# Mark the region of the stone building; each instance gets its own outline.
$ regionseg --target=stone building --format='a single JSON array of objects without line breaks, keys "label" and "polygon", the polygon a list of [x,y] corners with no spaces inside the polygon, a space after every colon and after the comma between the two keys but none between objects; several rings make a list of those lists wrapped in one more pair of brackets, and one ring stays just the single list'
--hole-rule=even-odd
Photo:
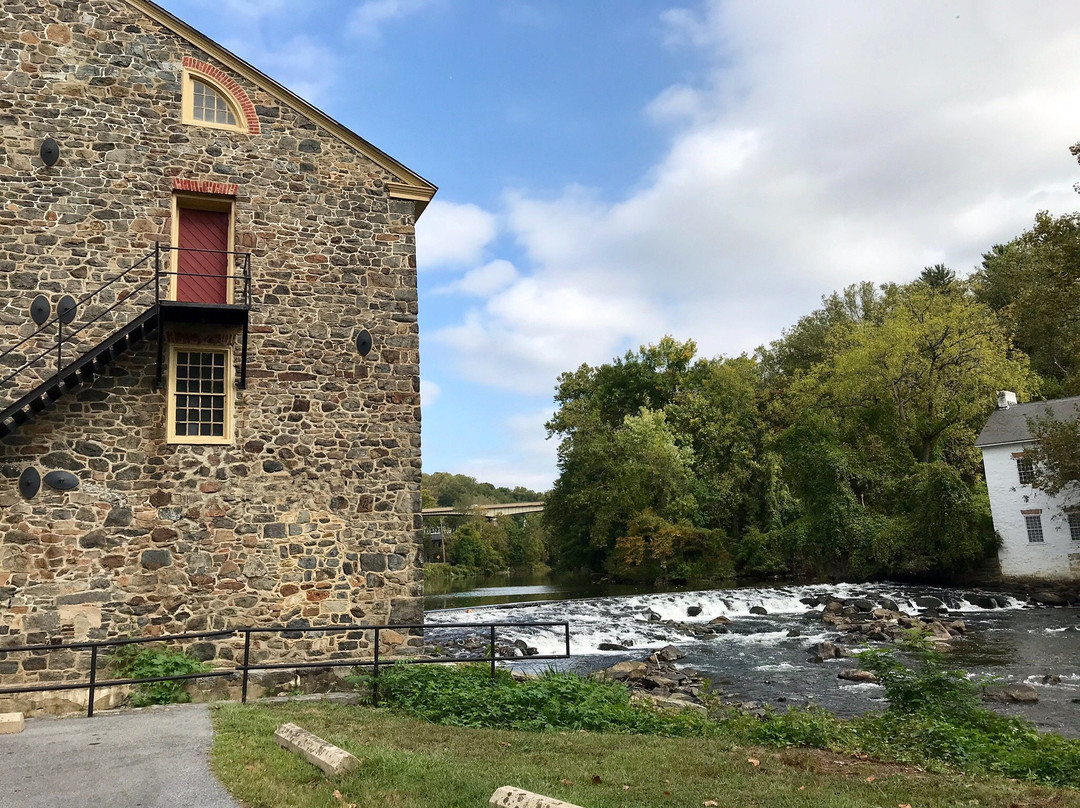
[{"label": "stone building", "polygon": [[1080,396],[1018,405],[1015,393],[1004,391],[998,395],[998,406],[988,419],[975,444],[981,450],[995,530],[1002,541],[998,553],[1002,574],[1008,578],[1068,581],[1080,581],[1080,500],[1072,490],[1053,496],[1032,486],[1034,468],[1024,451],[1034,444],[1028,423],[1028,418],[1039,418],[1049,412],[1056,420],[1069,420],[1080,416]]},{"label": "stone building", "polygon": [[[414,224],[436,187],[149,0],[6,0],[0,7],[0,524],[0,644],[139,636],[250,625],[414,622],[421,619],[419,369]],[[0,686],[18,678],[58,678],[79,665],[66,657],[0,656]],[[333,641],[310,640],[316,652]]]}]

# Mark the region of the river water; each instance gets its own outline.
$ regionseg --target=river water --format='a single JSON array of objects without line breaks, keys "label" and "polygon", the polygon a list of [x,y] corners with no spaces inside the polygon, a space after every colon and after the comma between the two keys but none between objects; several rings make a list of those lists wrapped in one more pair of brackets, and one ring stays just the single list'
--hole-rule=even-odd
[{"label": "river water", "polygon": [[[885,707],[878,685],[852,683],[837,679],[837,671],[854,663],[850,660],[810,663],[808,648],[825,639],[851,648],[853,636],[837,632],[821,622],[821,608],[810,608],[799,599],[832,595],[842,598],[891,599],[910,615],[920,613],[914,598],[927,595],[941,598],[949,607],[949,619],[965,620],[967,635],[951,644],[951,665],[975,675],[995,676],[1005,684],[1031,684],[1039,691],[1039,704],[995,706],[1003,712],[1029,717],[1041,728],[1080,738],[1080,609],[1039,607],[1011,598],[1006,608],[984,609],[968,601],[961,590],[891,583],[742,586],[737,588],[696,591],[647,591],[639,587],[597,586],[586,582],[537,579],[514,582],[505,578],[497,582],[454,581],[443,594],[429,590],[425,600],[428,623],[547,621],[570,621],[572,660],[557,667],[583,672],[594,671],[624,659],[643,659],[648,650],[674,644],[688,656],[678,664],[697,668],[729,701],[767,703],[778,707],[817,704],[844,716]],[[564,642],[561,630],[503,629],[498,641],[521,639],[544,654],[562,654]],[[650,622],[650,610],[666,621],[706,623],[720,614],[731,619],[730,633],[700,640],[662,622]],[[599,651],[601,642],[632,646],[632,651]],[[766,615],[750,614],[753,606],[764,607]],[[690,607],[701,607],[699,616],[688,617]]]}]

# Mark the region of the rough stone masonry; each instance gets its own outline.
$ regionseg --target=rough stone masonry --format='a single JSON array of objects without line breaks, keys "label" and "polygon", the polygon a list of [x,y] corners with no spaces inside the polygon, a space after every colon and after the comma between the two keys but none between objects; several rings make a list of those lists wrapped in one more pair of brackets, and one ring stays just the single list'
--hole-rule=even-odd
[{"label": "rough stone masonry", "polygon": [[[246,390],[235,390],[233,442],[206,446],[166,443],[166,389],[154,389],[156,339],[145,340],[100,375],[0,442],[0,645],[151,635],[248,625],[412,622],[421,619],[419,366],[414,228],[417,202],[393,195],[395,163],[363,153],[305,109],[164,25],[127,0],[4,0],[0,16],[0,352],[36,331],[28,313],[33,297],[84,296],[170,239],[173,194],[176,188],[225,188],[233,204],[235,250],[251,253],[253,289]],[[258,125],[244,133],[181,123],[181,81],[185,57],[220,69],[250,102]],[[62,679],[87,668],[87,654],[0,655],[0,682]],[[370,636],[260,640],[257,656],[364,651]],[[27,466],[73,472],[80,484],[74,491],[42,490],[30,500],[19,494],[18,477]],[[165,344],[231,345],[240,356],[238,328],[171,325]],[[152,270],[150,262],[96,302],[102,309],[129,294]],[[87,347],[123,323],[106,317],[80,337]],[[0,378],[50,337],[43,334],[0,366]],[[60,162],[48,168],[37,155],[47,136],[59,143]],[[359,329],[370,330],[375,348],[362,358],[354,343]],[[221,642],[212,653],[228,660],[236,648]]]}]

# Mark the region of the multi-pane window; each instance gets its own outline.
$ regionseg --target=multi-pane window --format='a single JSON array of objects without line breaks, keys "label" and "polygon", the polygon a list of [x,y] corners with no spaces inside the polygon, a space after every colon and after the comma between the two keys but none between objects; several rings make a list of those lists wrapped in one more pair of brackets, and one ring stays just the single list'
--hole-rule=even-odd
[{"label": "multi-pane window", "polygon": [[1025,456],[1021,455],[1016,457],[1016,461],[1019,481],[1021,485],[1030,485],[1034,479],[1034,468],[1031,459]]},{"label": "multi-pane window", "polygon": [[196,121],[237,126],[237,119],[229,105],[219,92],[211,86],[196,79],[192,79],[192,116]]},{"label": "multi-pane window", "polygon": [[1080,541],[1080,511],[1076,510],[1067,512],[1068,525],[1071,539],[1074,541]]},{"label": "multi-pane window", "polygon": [[1024,515],[1029,543],[1044,543],[1044,538],[1041,518],[1041,514]]},{"label": "multi-pane window", "polygon": [[228,350],[213,349],[175,348],[173,354],[170,424],[172,436],[177,442],[225,442],[230,439],[231,405],[228,381],[230,366]]}]

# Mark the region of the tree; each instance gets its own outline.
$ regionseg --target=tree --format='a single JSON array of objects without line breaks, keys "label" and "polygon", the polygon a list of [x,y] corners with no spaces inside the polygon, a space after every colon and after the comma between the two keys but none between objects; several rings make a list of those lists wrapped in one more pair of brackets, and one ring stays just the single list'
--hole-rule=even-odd
[{"label": "tree", "polygon": [[982,266],[974,279],[978,297],[999,313],[1014,332],[1017,347],[1029,355],[1034,369],[1051,384],[1044,392],[1053,397],[1080,393],[1080,212],[1056,217],[1040,211],[1032,228],[1004,245],[996,245],[983,256]]},{"label": "tree", "polygon": [[801,382],[802,408],[812,408],[817,400],[841,414],[855,410],[869,411],[907,445],[918,462],[930,463],[942,438],[950,429],[966,429],[971,434],[989,412],[996,389],[1012,389],[1024,394],[1037,385],[1024,356],[1013,351],[1009,336],[989,307],[977,300],[966,285],[956,281],[944,286],[918,281],[905,286],[891,285],[883,286],[880,319],[830,333],[833,354],[812,369]]},{"label": "tree", "polygon": [[1035,444],[1026,450],[1025,454],[1032,462],[1034,474],[1032,485],[1052,496],[1065,495],[1069,505],[1080,505],[1080,492],[1077,485],[1080,481],[1080,408],[1074,418],[1057,418],[1048,407],[1043,415],[1028,419],[1028,426]]}]

